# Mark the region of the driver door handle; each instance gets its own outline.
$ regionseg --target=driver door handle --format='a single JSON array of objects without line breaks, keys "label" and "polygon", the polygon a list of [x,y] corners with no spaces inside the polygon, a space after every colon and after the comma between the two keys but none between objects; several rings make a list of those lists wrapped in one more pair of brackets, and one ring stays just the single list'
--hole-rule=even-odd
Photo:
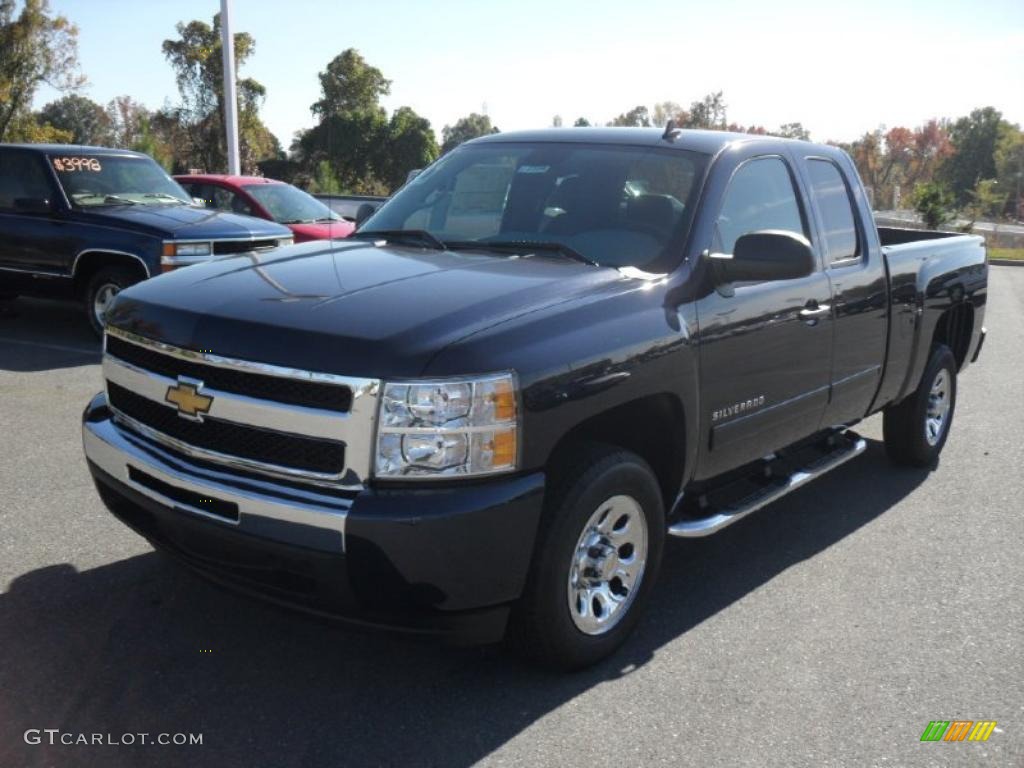
[{"label": "driver door handle", "polygon": [[811,299],[799,313],[802,320],[809,324],[816,324],[819,319],[831,313],[831,305],[827,303],[820,304],[815,300]]}]

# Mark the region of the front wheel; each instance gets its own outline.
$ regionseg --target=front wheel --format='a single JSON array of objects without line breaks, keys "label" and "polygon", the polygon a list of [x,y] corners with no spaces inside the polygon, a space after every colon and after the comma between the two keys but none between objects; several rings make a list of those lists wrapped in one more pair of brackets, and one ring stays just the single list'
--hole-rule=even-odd
[{"label": "front wheel", "polygon": [[132,270],[124,267],[113,266],[101,269],[91,278],[86,286],[84,299],[90,325],[93,331],[97,336],[102,337],[104,328],[106,314],[118,293],[128,287],[140,281],[140,276]]},{"label": "front wheel", "polygon": [[934,348],[916,391],[899,403],[885,408],[883,420],[883,433],[887,454],[894,463],[922,467],[930,466],[937,460],[947,440],[956,404],[957,369],[955,357],[947,346],[941,345]]},{"label": "front wheel", "polygon": [[648,599],[659,569],[665,534],[665,518],[659,486],[648,464],[635,454],[612,447],[589,445],[580,447],[574,458],[552,473],[536,552],[523,596],[513,612],[509,638],[520,652],[546,665],[566,671],[592,665],[616,650],[633,630]]}]

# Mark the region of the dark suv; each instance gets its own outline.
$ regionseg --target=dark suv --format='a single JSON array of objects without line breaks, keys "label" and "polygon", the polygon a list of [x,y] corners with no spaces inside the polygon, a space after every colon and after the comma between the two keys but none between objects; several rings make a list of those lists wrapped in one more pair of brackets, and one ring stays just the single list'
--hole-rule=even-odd
[{"label": "dark suv", "polygon": [[270,249],[293,241],[291,230],[269,221],[196,207],[188,194],[147,155],[126,150],[66,145],[0,145],[0,299],[22,294],[83,300],[96,333],[101,334],[105,312],[116,294],[125,287],[165,271],[223,255]]}]

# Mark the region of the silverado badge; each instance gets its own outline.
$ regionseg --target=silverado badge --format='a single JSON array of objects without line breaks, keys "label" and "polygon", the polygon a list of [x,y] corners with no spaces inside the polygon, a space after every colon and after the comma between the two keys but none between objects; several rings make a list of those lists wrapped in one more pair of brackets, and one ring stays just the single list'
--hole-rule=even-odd
[{"label": "silverado badge", "polygon": [[177,407],[179,416],[197,421],[202,421],[202,414],[209,413],[214,397],[204,395],[199,392],[203,385],[201,381],[192,380],[179,377],[177,383],[169,387],[164,399]]}]

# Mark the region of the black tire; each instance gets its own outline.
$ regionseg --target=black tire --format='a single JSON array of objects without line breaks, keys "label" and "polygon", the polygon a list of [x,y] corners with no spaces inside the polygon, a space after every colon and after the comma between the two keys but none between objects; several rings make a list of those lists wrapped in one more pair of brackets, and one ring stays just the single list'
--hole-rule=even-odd
[{"label": "black tire", "polygon": [[[552,471],[534,555],[523,594],[512,613],[507,640],[515,651],[551,668],[568,671],[589,666],[613,653],[634,629],[649,598],[660,567],[665,535],[665,515],[658,482],[648,464],[636,454],[609,446],[586,444],[573,451],[573,458]],[[606,582],[618,601],[604,604],[620,606],[606,613],[609,626],[591,635],[578,627],[580,608],[575,618],[569,604],[581,605],[572,596],[582,594],[570,585],[570,572],[579,572],[577,558],[584,552],[593,552],[596,547],[577,548],[586,529],[599,536],[588,524],[616,499],[636,502],[629,507],[633,516],[642,515],[643,525],[627,534],[636,538],[646,528],[646,553],[634,593],[622,597],[623,581],[615,585],[616,575]],[[632,551],[627,542],[616,548],[620,539],[604,541],[606,556],[593,564],[611,562],[610,569],[619,564],[629,571],[628,558],[642,549],[639,545]],[[605,509],[604,525],[614,525]],[[592,609],[591,622],[601,612]],[[634,525],[631,520],[622,530]]]},{"label": "black tire", "polygon": [[[888,406],[884,411],[883,422],[884,443],[889,458],[896,464],[919,467],[926,467],[934,465],[948,437],[955,410],[957,382],[956,376],[957,364],[952,352],[947,346],[939,345],[933,349],[916,391],[898,404]],[[936,431],[936,418],[943,402],[947,406]],[[942,398],[937,397],[940,389]]]},{"label": "black tire", "polygon": [[142,277],[138,271],[122,266],[101,267],[87,282],[83,296],[86,311],[90,326],[95,334],[99,337],[103,336],[103,323],[98,310],[100,296],[112,291],[111,296],[141,281]]}]

